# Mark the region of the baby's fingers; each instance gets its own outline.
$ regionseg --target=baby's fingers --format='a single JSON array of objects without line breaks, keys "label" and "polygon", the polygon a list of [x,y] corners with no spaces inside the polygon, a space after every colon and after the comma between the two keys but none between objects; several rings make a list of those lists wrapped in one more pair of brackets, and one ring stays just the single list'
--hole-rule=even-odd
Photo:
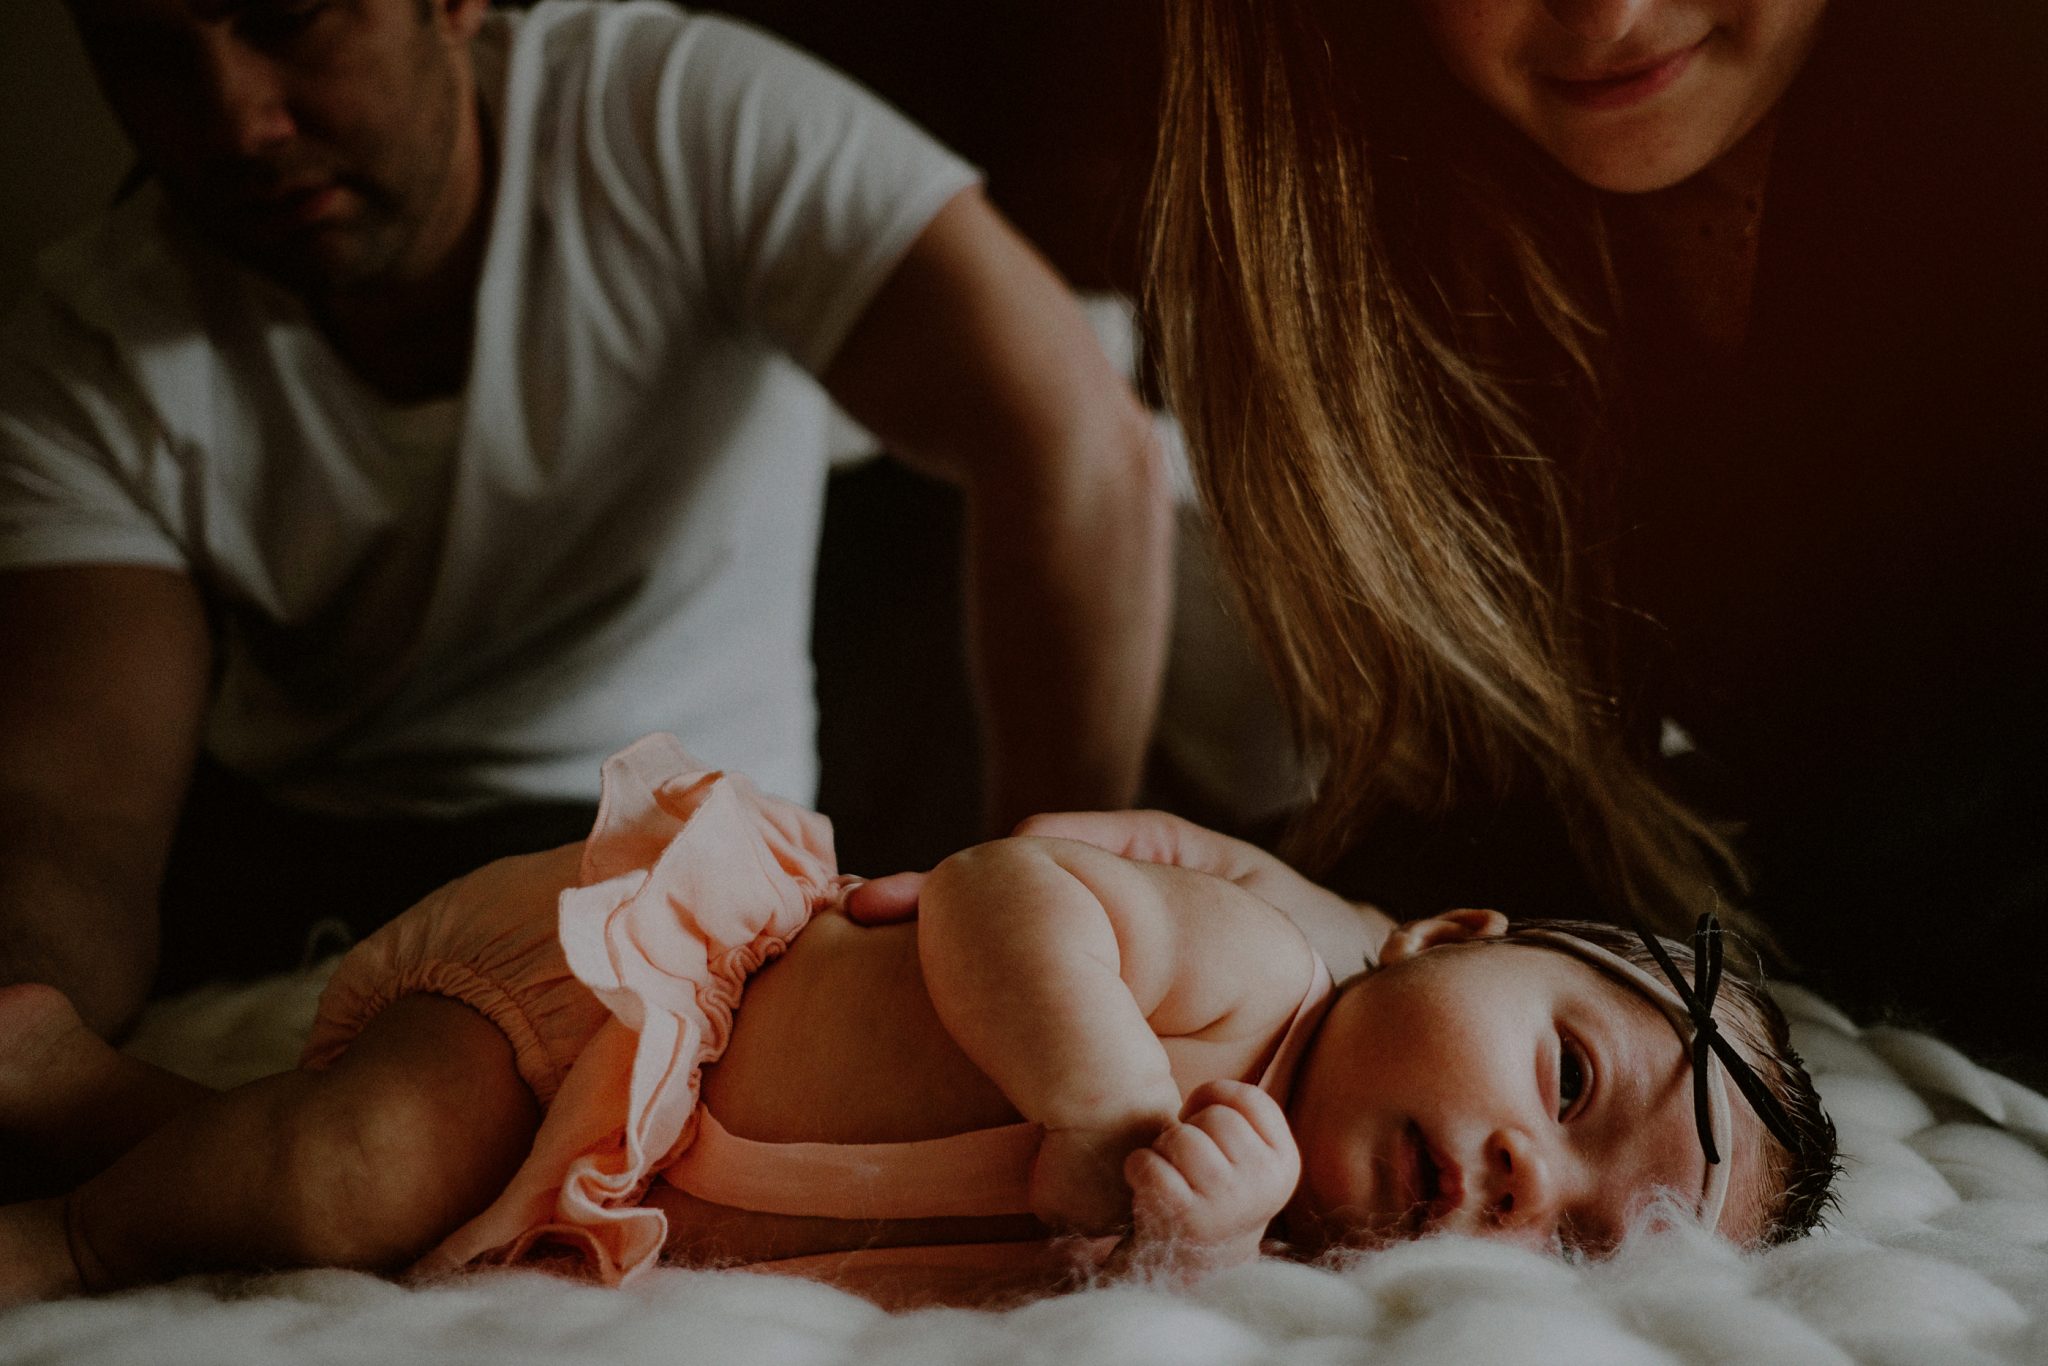
[{"label": "baby's fingers", "polygon": [[1131,1192],[1133,1217],[1141,1227],[1171,1214],[1189,1209],[1198,1199],[1185,1176],[1169,1161],[1151,1148],[1140,1148],[1131,1152],[1125,1159],[1123,1173]]},{"label": "baby's fingers", "polygon": [[1249,1155],[1263,1148],[1241,1117],[1229,1112],[1212,1109],[1168,1128],[1155,1139],[1149,1150],[1173,1168],[1197,1198],[1211,1198],[1228,1189],[1234,1177],[1233,1151]]},{"label": "baby's fingers", "polygon": [[1234,1079],[1206,1082],[1191,1092],[1182,1108],[1182,1124],[1197,1126],[1212,1136],[1225,1153],[1240,1161],[1250,1157],[1256,1147],[1284,1154],[1294,1154],[1295,1144],[1284,1113],[1278,1102],[1260,1088]]}]

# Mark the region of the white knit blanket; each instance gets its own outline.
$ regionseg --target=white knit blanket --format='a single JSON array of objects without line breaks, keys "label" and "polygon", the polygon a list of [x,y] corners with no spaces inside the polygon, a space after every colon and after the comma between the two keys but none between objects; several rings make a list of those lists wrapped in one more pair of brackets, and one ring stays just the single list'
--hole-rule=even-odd
[{"label": "white knit blanket", "polygon": [[[1192,1292],[1105,1288],[1002,1312],[931,1311],[893,1316],[826,1286],[739,1272],[661,1271],[617,1292],[524,1272],[486,1273],[432,1289],[410,1290],[361,1274],[321,1271],[258,1278],[198,1279],[135,1293],[0,1311],[0,1363],[32,1363],[525,1363],[982,1363],[1157,1364],[1357,1362],[1477,1366],[1495,1363],[1951,1364],[2048,1362],[2048,1101],[1913,1031],[1858,1028],[1810,994],[1780,992],[1839,1130],[1849,1168],[1834,1231],[1763,1255],[1741,1255],[1696,1232],[1651,1235],[1605,1265],[1572,1266],[1485,1242],[1446,1238],[1397,1247],[1338,1272],[1270,1260],[1218,1278]],[[135,1051],[218,1084],[290,1065],[321,981],[312,973],[169,1003],[152,1014]]]}]

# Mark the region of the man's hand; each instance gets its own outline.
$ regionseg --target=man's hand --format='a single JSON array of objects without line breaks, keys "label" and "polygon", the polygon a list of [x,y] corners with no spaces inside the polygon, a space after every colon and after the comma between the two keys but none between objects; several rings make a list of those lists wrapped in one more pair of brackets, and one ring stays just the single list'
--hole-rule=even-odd
[{"label": "man's hand", "polygon": [[1133,1226],[1128,1248],[1118,1251],[1128,1267],[1190,1279],[1255,1257],[1267,1226],[1292,1196],[1300,1178],[1300,1155],[1278,1102],[1257,1087],[1240,1081],[1218,1080],[1200,1086],[1187,1098],[1179,1122],[1166,1127],[1149,1146],[1130,1152],[1122,1167],[1130,1189]]}]

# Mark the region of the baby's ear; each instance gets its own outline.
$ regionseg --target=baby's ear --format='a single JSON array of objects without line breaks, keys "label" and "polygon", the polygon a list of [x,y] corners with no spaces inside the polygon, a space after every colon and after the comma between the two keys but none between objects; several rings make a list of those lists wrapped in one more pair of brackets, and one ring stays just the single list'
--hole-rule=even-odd
[{"label": "baby's ear", "polygon": [[1432,917],[1403,923],[1390,934],[1381,950],[1380,963],[1387,966],[1437,945],[1502,936],[1508,928],[1508,918],[1498,911],[1487,909],[1457,909]]}]

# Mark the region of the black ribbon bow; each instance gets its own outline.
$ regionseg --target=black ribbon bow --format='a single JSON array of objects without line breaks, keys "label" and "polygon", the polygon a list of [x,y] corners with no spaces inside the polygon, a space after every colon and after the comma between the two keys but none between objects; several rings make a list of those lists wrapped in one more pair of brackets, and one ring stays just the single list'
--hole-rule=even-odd
[{"label": "black ribbon bow", "polygon": [[1722,1035],[1710,1011],[1721,982],[1723,962],[1722,928],[1712,911],[1701,913],[1694,929],[1694,981],[1689,985],[1677,965],[1653,933],[1637,931],[1686,1008],[1695,1030],[1692,1049],[1696,1125],[1707,1163],[1716,1164],[1721,1160],[1713,1138],[1710,1107],[1711,1059],[1718,1055],[1739,1090],[1770,1133],[1789,1150],[1799,1151],[1799,1138],[1786,1111],[1731,1042]]}]

